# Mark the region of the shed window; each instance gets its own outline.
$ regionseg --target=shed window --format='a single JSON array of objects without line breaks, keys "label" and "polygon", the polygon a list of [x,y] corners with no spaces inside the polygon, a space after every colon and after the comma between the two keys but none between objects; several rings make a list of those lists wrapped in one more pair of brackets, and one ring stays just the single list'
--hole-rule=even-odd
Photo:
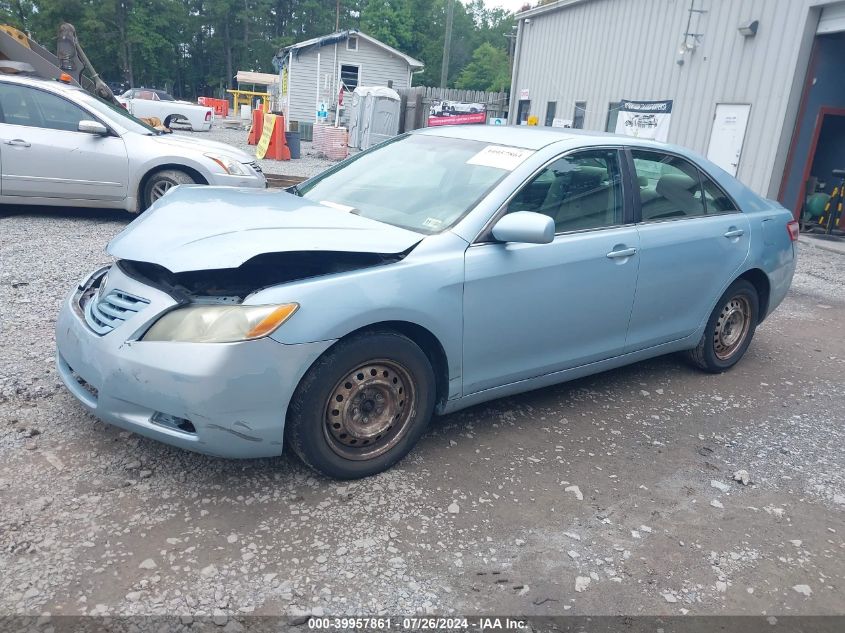
[{"label": "shed window", "polygon": [[340,76],[341,81],[347,91],[354,91],[359,84],[360,74],[360,67],[356,65],[345,65],[341,65]]},{"label": "shed window", "polygon": [[352,51],[358,51],[358,38],[354,36],[349,36],[346,41],[347,45],[347,50]]},{"label": "shed window", "polygon": [[587,102],[578,101],[575,102],[575,106],[573,118],[573,123],[572,127],[575,129],[584,129],[584,122],[586,111],[587,106]]}]

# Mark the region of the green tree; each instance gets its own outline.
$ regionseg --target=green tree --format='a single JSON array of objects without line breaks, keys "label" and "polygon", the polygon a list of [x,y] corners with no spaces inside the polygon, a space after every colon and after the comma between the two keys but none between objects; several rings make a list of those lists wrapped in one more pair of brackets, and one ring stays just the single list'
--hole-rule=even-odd
[{"label": "green tree", "polygon": [[401,50],[407,49],[413,45],[412,33],[413,23],[411,12],[411,6],[408,0],[366,0],[361,12],[361,30],[387,44]]},{"label": "green tree", "polygon": [[[91,62],[104,80],[169,89],[178,97],[193,98],[200,95],[223,96],[238,69],[273,72],[272,57],[282,46],[334,32],[339,8],[339,28],[357,28],[426,63],[425,71],[414,76],[415,85],[438,85],[445,32],[446,0],[339,0],[274,0],[0,0],[0,24],[9,24],[27,32],[46,49],[55,51],[58,27],[63,21],[72,23]],[[513,27],[511,15],[499,9],[488,9],[482,0],[455,0],[453,31],[448,83],[480,82],[487,71],[476,67],[489,63],[472,57],[484,43],[496,50],[494,58],[506,57],[508,40],[503,36]]]},{"label": "green tree", "polygon": [[456,83],[456,88],[495,92],[508,90],[510,83],[510,68],[507,53],[500,49],[494,48],[491,44],[484,42],[477,48],[473,54],[472,60],[461,72]]}]

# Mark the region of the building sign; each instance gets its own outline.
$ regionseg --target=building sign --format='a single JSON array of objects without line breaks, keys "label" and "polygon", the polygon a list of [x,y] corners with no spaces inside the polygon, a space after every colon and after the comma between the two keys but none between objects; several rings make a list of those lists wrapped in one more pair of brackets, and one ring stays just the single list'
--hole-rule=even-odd
[{"label": "building sign", "polygon": [[483,124],[487,122],[486,108],[486,104],[482,103],[475,103],[452,101],[445,101],[432,101],[428,122],[428,126],[434,126],[468,124]]},{"label": "building sign", "polygon": [[521,89],[519,95],[519,99],[522,100],[529,100],[529,96],[530,94],[529,89],[525,88],[527,89]]},{"label": "building sign", "polygon": [[652,139],[664,142],[668,141],[668,136],[673,100],[653,101],[635,101],[623,100],[619,109],[615,133],[624,135],[647,139]]},{"label": "building sign", "polygon": [[328,114],[327,107],[325,102],[319,102],[316,115],[318,122],[326,122],[328,118]]}]

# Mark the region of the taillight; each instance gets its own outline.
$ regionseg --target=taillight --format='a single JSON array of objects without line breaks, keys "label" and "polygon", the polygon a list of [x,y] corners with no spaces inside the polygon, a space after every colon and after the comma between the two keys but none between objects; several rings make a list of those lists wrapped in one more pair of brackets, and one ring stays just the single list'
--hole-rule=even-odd
[{"label": "taillight", "polygon": [[790,240],[793,242],[797,241],[799,236],[799,221],[793,220],[787,223],[787,230],[789,234]]},{"label": "taillight", "polygon": [[207,110],[205,117],[205,121],[210,121],[212,117],[212,112],[210,109],[208,112]]}]

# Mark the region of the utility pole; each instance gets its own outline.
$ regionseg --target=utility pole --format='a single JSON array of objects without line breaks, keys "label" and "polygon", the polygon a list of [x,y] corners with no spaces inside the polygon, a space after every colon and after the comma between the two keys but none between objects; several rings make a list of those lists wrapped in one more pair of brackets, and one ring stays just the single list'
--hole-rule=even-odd
[{"label": "utility pole", "polygon": [[336,23],[335,32],[338,32],[339,30],[340,7],[340,0],[337,0],[336,5]]},{"label": "utility pole", "polygon": [[446,28],[444,40],[443,58],[442,62],[441,73],[440,88],[445,89],[447,84],[450,56],[450,52],[454,11],[454,0],[447,0],[447,11]]}]

